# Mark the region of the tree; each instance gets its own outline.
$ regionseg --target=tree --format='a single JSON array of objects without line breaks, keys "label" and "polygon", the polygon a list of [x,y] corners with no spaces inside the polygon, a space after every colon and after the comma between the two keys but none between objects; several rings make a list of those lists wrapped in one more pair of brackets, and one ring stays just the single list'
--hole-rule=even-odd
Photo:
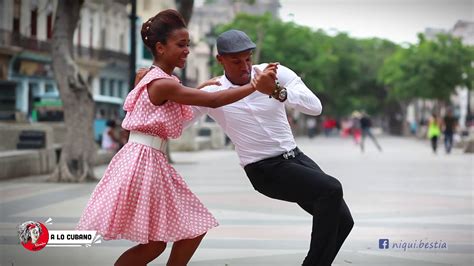
[{"label": "tree", "polygon": [[78,22],[83,0],[60,0],[58,3],[54,25],[54,30],[52,38],[52,47],[53,69],[54,75],[59,88],[60,97],[63,103],[64,109],[64,119],[67,130],[65,140],[63,144],[60,157],[59,162],[50,179],[51,181],[68,182],[81,182],[94,179],[93,164],[96,150],[93,135],[94,102],[90,91],[87,84],[80,74],[79,69],[74,60],[73,51],[73,35]]},{"label": "tree", "polygon": [[417,98],[437,100],[443,102],[448,102],[450,97],[455,91],[456,87],[464,85],[470,88],[469,80],[473,80],[471,63],[474,59],[472,49],[463,45],[460,40],[449,35],[439,34],[435,40],[427,40],[421,33],[419,36],[419,44],[400,49],[392,56],[387,60],[380,72],[380,80],[390,87],[389,96],[398,100],[408,101]]},{"label": "tree", "polygon": [[[176,3],[177,10],[183,17],[185,21],[186,25],[188,25],[190,21],[192,15],[194,3],[194,0],[175,0],[175,5]],[[186,66],[184,66],[184,67],[181,71],[181,81],[183,85],[188,85],[187,83],[186,70]]]},{"label": "tree", "polygon": [[386,84],[390,86],[390,96],[399,99],[403,99],[407,100],[415,98],[434,99],[444,101],[448,101],[450,96],[455,92],[455,87],[461,85],[470,86],[467,81],[472,78],[471,62],[474,61],[472,49],[463,45],[460,40],[449,35],[441,34],[434,40],[426,40],[424,36],[419,34],[419,45],[411,45],[410,47],[401,49],[388,59],[384,65],[380,73],[380,79]]},{"label": "tree", "polygon": [[[322,31],[314,31],[307,27],[301,26],[291,22],[284,22],[274,18],[269,13],[262,16],[254,16],[246,14],[240,14],[229,24],[220,26],[216,31],[221,32],[233,28],[243,30],[257,43],[257,48],[254,54],[254,62],[278,62],[289,67],[302,77],[307,85],[324,103],[324,113],[335,116],[342,116],[350,114],[354,109],[363,109],[373,113],[382,110],[384,99],[387,93],[382,83],[377,81],[378,68],[382,66],[385,58],[394,52],[396,45],[389,41],[378,39],[359,40],[352,38],[345,33],[340,33],[333,37]],[[220,72],[217,66],[213,71],[214,75]]]},{"label": "tree", "polygon": [[187,24],[188,24],[191,18],[193,10],[194,2],[194,0],[175,0],[175,5],[176,3],[177,10],[183,17],[186,23]]},{"label": "tree", "polygon": [[421,33],[419,36],[419,43],[405,48],[401,48],[388,58],[379,72],[379,80],[383,82],[389,89],[389,98],[398,102],[400,107],[399,112],[402,116],[401,122],[405,121],[406,112],[406,108],[411,101],[415,99],[431,99],[444,104],[448,102],[451,95],[454,94],[457,86],[466,85],[469,89],[468,80],[472,78],[471,63],[474,59],[471,48],[462,45],[460,40],[452,36],[443,34],[439,35],[433,40],[427,40]]}]

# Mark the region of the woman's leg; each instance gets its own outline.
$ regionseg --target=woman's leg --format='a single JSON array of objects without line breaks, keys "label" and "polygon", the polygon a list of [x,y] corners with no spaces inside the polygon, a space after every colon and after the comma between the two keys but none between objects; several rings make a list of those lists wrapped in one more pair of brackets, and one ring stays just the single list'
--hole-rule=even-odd
[{"label": "woman's leg", "polygon": [[144,266],[156,258],[165,250],[166,246],[166,242],[155,241],[151,241],[146,244],[140,244],[129,249],[122,254],[115,263],[114,266],[137,266],[142,265]]},{"label": "woman's leg", "polygon": [[192,239],[186,239],[175,242],[173,245],[169,259],[166,266],[186,266],[189,261],[205,235],[203,234],[199,236]]},{"label": "woman's leg", "polygon": [[437,151],[437,146],[438,138],[439,137],[435,136],[431,138],[433,152],[436,153]]}]

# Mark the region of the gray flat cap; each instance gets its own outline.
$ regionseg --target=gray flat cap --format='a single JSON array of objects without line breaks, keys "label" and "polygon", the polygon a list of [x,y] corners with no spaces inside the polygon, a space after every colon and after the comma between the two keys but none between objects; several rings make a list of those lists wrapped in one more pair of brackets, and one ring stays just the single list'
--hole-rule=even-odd
[{"label": "gray flat cap", "polygon": [[226,54],[242,52],[248,50],[257,48],[256,46],[247,35],[247,34],[241,31],[237,30],[229,30],[219,35],[216,41],[217,48],[218,54]]}]

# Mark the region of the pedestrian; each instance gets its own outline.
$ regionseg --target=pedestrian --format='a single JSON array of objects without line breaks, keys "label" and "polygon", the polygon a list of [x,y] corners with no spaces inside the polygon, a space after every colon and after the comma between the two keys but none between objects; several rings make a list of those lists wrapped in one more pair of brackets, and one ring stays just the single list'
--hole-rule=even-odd
[{"label": "pedestrian", "polygon": [[116,135],[115,128],[116,128],[116,124],[114,120],[110,119],[106,121],[106,127],[102,133],[101,148],[105,150],[110,151],[116,152],[119,148],[120,140]]},{"label": "pedestrian", "polygon": [[324,119],[323,124],[324,132],[326,137],[327,137],[331,136],[333,132],[337,129],[337,121],[329,116],[326,116]]},{"label": "pedestrian", "polygon": [[[254,188],[261,193],[271,198],[296,203],[313,217],[310,248],[302,265],[317,265],[322,266],[331,265],[343,243],[353,227],[353,218],[343,198],[342,184],[335,178],[327,174],[312,160],[301,151],[297,146],[287,118],[286,107],[293,108],[300,112],[313,116],[319,115],[322,110],[320,101],[295,72],[280,64],[277,70],[277,83],[272,86],[270,96],[259,92],[255,92],[241,100],[220,108],[192,107],[197,119],[202,115],[209,115],[220,125],[235,146],[241,164]],[[252,53],[256,46],[244,32],[236,30],[230,30],[219,35],[216,41],[218,54],[216,58],[224,70],[224,74],[220,79],[220,85],[206,86],[203,90],[212,92],[233,90],[237,86],[242,86],[249,83],[256,69],[263,69],[267,64],[252,66]]]},{"label": "pedestrian", "polygon": [[316,134],[316,128],[317,122],[315,117],[313,116],[308,116],[306,119],[306,123],[308,135],[308,136],[311,140]]},{"label": "pedestrian", "polygon": [[362,136],[361,129],[360,125],[361,127],[360,118],[361,120],[362,114],[358,111],[354,111],[351,116],[352,124],[351,132],[353,137],[354,142],[356,145],[360,145],[361,141],[361,134]]},{"label": "pedestrian", "polygon": [[443,126],[444,140],[445,150],[448,155],[451,151],[453,144],[453,138],[457,124],[457,120],[453,115],[452,110],[448,110],[446,115],[443,120]]},{"label": "pedestrian", "polygon": [[124,103],[124,109],[127,113],[122,123],[123,128],[130,131],[128,142],[114,157],[108,166],[103,177],[96,187],[80,219],[77,230],[95,230],[106,240],[125,239],[140,243],[121,254],[114,265],[146,265],[160,255],[165,249],[168,242],[174,242],[167,266],[182,266],[186,265],[199,245],[206,232],[218,224],[215,218],[191,191],[182,178],[168,162],[164,150],[168,139],[180,137],[184,122],[193,118],[193,113],[190,107],[184,104],[192,104],[215,108],[241,99],[259,89],[268,94],[274,89],[269,89],[275,82],[276,65],[272,64],[262,73],[258,73],[250,83],[231,90],[213,93],[185,87],[180,84],[178,78],[172,74],[175,67],[183,68],[189,53],[189,35],[182,17],[177,11],[169,9],[159,13],[142,25],[141,33],[144,44],[151,50],[154,59],[152,68],[128,95]]},{"label": "pedestrian", "polygon": [[380,145],[375,137],[372,133],[371,131],[372,123],[370,118],[364,111],[360,120],[361,135],[362,134],[360,143],[361,151],[364,152],[364,148],[365,140],[368,136],[371,139],[379,151],[383,151]]},{"label": "pedestrian", "polygon": [[432,112],[432,116],[429,120],[428,125],[428,130],[427,135],[430,140],[433,153],[436,153],[437,151],[438,138],[440,137],[441,133],[441,129],[440,122],[436,114]]}]

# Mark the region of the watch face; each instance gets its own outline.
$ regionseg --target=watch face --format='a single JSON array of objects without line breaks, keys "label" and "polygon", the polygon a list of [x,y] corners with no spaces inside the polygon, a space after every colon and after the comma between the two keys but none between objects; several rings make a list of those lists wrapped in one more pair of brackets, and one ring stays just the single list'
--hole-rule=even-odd
[{"label": "watch face", "polygon": [[286,89],[282,89],[279,93],[279,99],[281,100],[285,100],[287,96],[287,92]]}]

